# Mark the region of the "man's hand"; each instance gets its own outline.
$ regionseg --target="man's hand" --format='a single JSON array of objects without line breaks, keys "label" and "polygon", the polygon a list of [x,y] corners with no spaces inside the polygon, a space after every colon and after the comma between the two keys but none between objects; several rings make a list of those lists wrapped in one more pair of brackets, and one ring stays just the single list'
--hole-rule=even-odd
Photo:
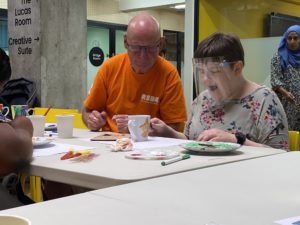
[{"label": "man's hand", "polygon": [[114,115],[112,118],[112,120],[116,123],[118,130],[118,132],[123,133],[128,133],[128,115],[124,114],[120,114],[118,115]]},{"label": "man's hand", "polygon": [[90,112],[87,119],[87,126],[90,130],[94,131],[98,131],[101,128],[106,124],[107,113],[105,111],[99,112],[95,110],[94,110]]}]

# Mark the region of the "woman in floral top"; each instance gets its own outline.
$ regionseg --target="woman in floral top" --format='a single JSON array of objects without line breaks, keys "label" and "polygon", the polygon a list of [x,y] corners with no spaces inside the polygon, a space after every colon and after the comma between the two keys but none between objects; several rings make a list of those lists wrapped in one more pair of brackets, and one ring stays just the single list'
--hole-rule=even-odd
[{"label": "woman in floral top", "polygon": [[289,27],[282,37],[278,50],[278,51],[274,56],[271,61],[271,83],[273,90],[277,93],[280,100],[286,112],[289,126],[289,130],[293,130],[300,131],[300,109],[299,105],[300,101],[300,91],[299,87],[300,79],[300,25],[295,25],[290,27]]},{"label": "woman in floral top", "polygon": [[288,129],[286,116],[283,108],[277,96],[271,89],[259,85],[244,78],[242,72],[244,65],[244,52],[239,38],[233,35],[218,32],[213,34],[199,44],[194,56],[195,79],[198,80],[200,85],[204,85],[206,90],[202,91],[200,95],[193,102],[187,123],[186,122],[184,133],[177,132],[160,120],[156,118],[151,119],[151,128],[150,135],[164,136],[176,138],[197,140],[202,141],[217,141],[237,143],[252,146],[270,146],[275,148],[288,149]]}]

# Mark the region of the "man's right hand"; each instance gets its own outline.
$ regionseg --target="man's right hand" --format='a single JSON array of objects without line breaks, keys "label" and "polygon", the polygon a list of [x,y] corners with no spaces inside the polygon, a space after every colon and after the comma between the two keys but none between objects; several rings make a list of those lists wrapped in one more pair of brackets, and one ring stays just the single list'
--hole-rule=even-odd
[{"label": "man's right hand", "polygon": [[101,128],[106,124],[107,113],[104,111],[101,112],[94,110],[89,113],[87,121],[87,126],[90,130],[94,131],[98,131]]}]

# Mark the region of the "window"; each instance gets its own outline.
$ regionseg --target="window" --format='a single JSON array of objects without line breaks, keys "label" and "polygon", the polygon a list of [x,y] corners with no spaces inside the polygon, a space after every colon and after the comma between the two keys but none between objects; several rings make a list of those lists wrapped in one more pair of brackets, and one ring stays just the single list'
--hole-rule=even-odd
[{"label": "window", "polygon": [[0,47],[4,49],[6,51],[8,51],[8,27],[7,14],[7,10],[3,9],[0,9]]}]

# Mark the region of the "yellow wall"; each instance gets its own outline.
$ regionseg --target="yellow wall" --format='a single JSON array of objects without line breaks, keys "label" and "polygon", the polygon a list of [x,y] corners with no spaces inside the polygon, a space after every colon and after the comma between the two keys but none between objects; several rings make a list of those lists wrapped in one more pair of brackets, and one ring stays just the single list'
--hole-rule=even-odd
[{"label": "yellow wall", "polygon": [[299,17],[300,7],[300,0],[221,0],[200,0],[199,9],[199,40],[203,40],[207,36],[216,31],[228,32],[232,32],[236,34],[241,38],[253,38],[262,37],[264,33],[265,19],[271,12],[275,12]]}]

